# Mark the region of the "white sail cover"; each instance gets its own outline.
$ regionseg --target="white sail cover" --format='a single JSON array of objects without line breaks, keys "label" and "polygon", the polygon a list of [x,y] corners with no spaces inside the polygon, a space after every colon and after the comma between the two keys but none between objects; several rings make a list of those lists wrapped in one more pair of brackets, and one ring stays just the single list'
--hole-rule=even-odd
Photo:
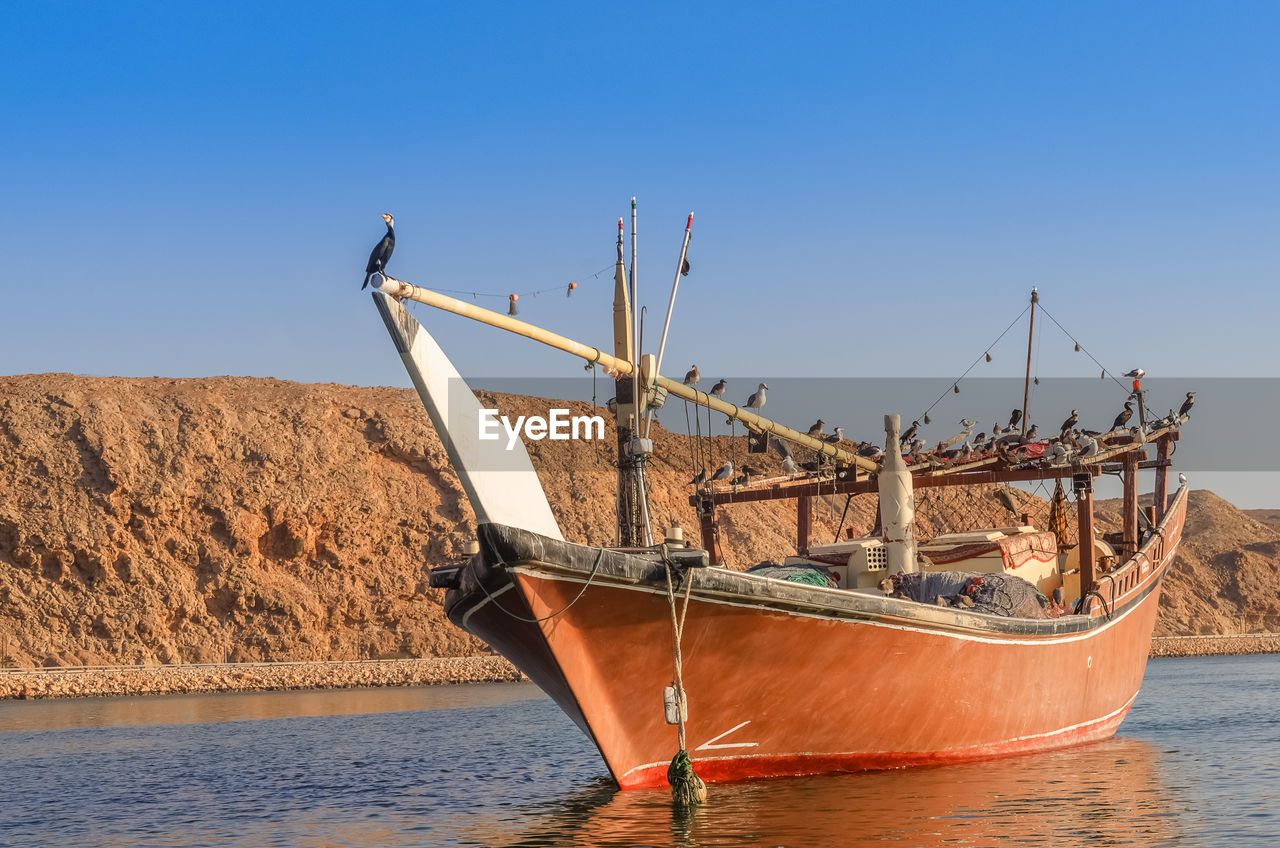
[{"label": "white sail cover", "polygon": [[437,343],[399,301],[377,290],[372,296],[476,514],[478,521],[496,523],[523,529],[562,541],[563,537],[523,443],[518,438],[508,451],[508,439],[480,440],[481,404]]}]

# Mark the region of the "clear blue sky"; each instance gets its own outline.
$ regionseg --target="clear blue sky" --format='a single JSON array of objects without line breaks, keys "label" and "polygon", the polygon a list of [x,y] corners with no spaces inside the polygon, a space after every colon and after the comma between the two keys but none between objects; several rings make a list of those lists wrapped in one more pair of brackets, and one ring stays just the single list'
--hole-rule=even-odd
[{"label": "clear blue sky", "polygon": [[[642,297],[659,327],[687,210],[696,210],[692,274],[683,285],[667,361],[733,375],[954,376],[1021,310],[1030,286],[1039,286],[1045,306],[1109,366],[1196,378],[1277,375],[1280,302],[1280,5],[1271,3],[1063,4],[559,4],[105,3],[37,2],[0,7],[0,282],[0,373],[59,371],[128,376],[238,374],[362,384],[407,383],[359,281],[385,211],[395,213],[399,240],[391,271],[421,285],[502,293],[582,281],[577,295],[522,300],[522,316],[588,342],[607,341],[611,283],[583,276],[612,262],[616,219],[640,196]],[[569,377],[582,372],[578,363],[443,315],[426,321],[465,374]],[[1047,335],[1038,366],[1045,376],[1089,376],[1093,368]],[[1021,373],[1011,347],[982,376]]]}]

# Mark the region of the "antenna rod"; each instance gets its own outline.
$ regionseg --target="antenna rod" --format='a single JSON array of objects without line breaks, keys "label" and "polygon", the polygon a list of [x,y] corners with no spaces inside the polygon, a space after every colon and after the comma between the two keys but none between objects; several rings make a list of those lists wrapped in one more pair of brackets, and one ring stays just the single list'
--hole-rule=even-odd
[{"label": "antenna rod", "polygon": [[[638,298],[638,285],[636,277],[637,255],[637,209],[636,196],[631,198],[631,246],[630,269],[630,296],[633,319],[633,364],[638,366],[641,354],[641,343],[639,319],[640,313]],[[635,424],[638,425],[644,409],[643,397],[640,391],[639,371],[633,368],[633,402],[636,415]]]},{"label": "antenna rod", "polygon": [[[660,374],[663,356],[670,323],[673,313],[675,300],[680,279],[682,275],[689,245],[691,238],[691,229],[693,214],[692,210],[688,217],[681,250],[675,274],[667,312],[661,337],[659,350],[655,365],[655,373]],[[653,417],[652,409],[646,421],[645,436],[648,437]]]},{"label": "antenna rod", "polygon": [[1029,414],[1029,393],[1031,377],[1032,351],[1034,332],[1034,323],[1038,294],[1037,289],[1033,287],[1031,294],[1031,300],[1027,358],[1026,374],[1024,385],[1024,400],[1022,411],[1020,431],[1024,436],[1028,428]]}]

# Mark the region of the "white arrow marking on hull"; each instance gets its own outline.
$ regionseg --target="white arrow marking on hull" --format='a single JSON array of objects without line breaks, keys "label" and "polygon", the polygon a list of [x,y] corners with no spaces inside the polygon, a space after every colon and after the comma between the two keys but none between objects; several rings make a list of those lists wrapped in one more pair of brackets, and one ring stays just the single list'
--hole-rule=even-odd
[{"label": "white arrow marking on hull", "polygon": [[716,744],[718,741],[740,729],[750,723],[750,719],[741,723],[697,747],[695,750],[722,749],[750,747],[756,747],[760,743],[754,742],[726,743]]}]

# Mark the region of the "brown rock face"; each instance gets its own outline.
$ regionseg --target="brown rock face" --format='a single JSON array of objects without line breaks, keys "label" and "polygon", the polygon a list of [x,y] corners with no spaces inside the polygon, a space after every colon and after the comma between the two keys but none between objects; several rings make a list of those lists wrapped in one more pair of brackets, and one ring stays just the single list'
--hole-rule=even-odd
[{"label": "brown rock face", "polygon": [[[300,384],[257,378],[127,379],[33,375],[0,378],[0,665],[66,665],[463,656],[487,652],[484,646],[446,622],[440,610],[443,592],[427,588],[427,569],[459,558],[474,532],[474,513],[413,390]],[[1241,621],[1277,629],[1275,560],[1280,531],[1270,530],[1208,493],[1195,493],[1178,569],[1168,582],[1160,633],[1239,632]],[[530,442],[535,464],[566,538],[589,544],[610,543],[614,532],[615,441],[610,427],[603,442]],[[719,514],[729,564],[742,568],[795,550],[795,503],[779,502],[728,507]],[[676,520],[696,544],[697,523],[690,503],[691,443],[655,425],[656,452],[651,468],[651,509],[658,532]],[[1004,524],[1010,519],[988,490],[922,494],[918,512],[922,536],[975,523]],[[840,524],[865,534],[874,522],[872,497],[818,499],[812,539],[830,542]],[[545,414],[552,405],[588,415],[589,405],[485,393],[484,399],[507,415]],[[712,449],[712,468],[727,459],[770,473],[778,468],[777,456],[747,456],[743,440],[719,436]],[[1045,501],[1015,490],[1014,498],[1043,525]],[[675,423],[680,412],[674,400],[665,417]]]}]

